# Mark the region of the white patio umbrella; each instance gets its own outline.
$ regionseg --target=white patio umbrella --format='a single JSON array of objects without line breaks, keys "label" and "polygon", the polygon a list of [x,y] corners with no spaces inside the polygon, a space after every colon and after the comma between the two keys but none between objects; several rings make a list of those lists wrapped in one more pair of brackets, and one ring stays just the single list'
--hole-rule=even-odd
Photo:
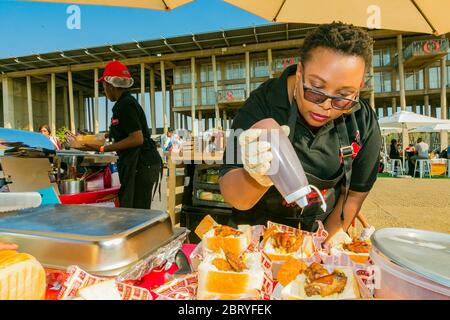
[{"label": "white patio umbrella", "polygon": [[435,125],[441,123],[445,123],[449,121],[422,115],[412,112],[404,111],[400,111],[390,116],[382,118],[378,120],[380,128],[397,128],[402,129],[403,153],[403,167],[405,167],[405,152],[404,152],[408,138],[408,129],[413,129],[422,126],[430,126]]},{"label": "white patio umbrella", "polygon": [[41,2],[63,3],[72,4],[85,4],[92,5],[115,6],[128,7],[161,10],[171,10],[177,7],[193,1],[194,0],[26,0],[24,1]]},{"label": "white patio umbrella", "polygon": [[374,29],[383,29],[440,34],[450,33],[450,20],[447,15],[450,10],[450,1],[445,0],[323,0],[224,0],[224,1],[264,18],[270,21],[319,24],[328,23],[334,20]]},{"label": "white patio umbrella", "polygon": [[448,121],[445,123],[439,123],[434,125],[428,126],[424,126],[418,127],[409,131],[411,133],[434,133],[444,131],[450,131],[450,121],[446,120]]}]

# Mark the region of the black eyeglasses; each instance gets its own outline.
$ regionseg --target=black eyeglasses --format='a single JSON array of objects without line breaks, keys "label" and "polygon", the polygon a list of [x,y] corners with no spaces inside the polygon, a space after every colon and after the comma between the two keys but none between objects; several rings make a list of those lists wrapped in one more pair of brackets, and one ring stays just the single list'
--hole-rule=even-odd
[{"label": "black eyeglasses", "polygon": [[359,101],[358,99],[354,99],[346,98],[338,96],[331,96],[313,88],[309,87],[305,85],[304,76],[302,72],[303,91],[303,95],[306,100],[315,104],[319,105],[325,102],[326,100],[331,99],[331,105],[333,109],[340,110],[349,110],[355,106]]}]

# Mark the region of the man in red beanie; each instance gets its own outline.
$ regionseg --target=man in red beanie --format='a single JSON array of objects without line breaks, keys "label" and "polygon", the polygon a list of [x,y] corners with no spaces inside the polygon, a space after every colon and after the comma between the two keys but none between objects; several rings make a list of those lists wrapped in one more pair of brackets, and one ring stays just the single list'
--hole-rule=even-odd
[{"label": "man in red beanie", "polygon": [[118,168],[121,185],[119,196],[120,207],[150,209],[153,189],[156,191],[159,180],[162,176],[162,161],[155,144],[151,138],[144,111],[138,102],[127,89],[133,85],[134,81],[127,67],[118,61],[112,61],[106,65],[103,75],[98,81],[102,83],[107,98],[115,103],[112,110],[112,115],[109,132],[114,144],[99,147],[86,144],[86,146],[100,152],[116,151],[119,157]]}]

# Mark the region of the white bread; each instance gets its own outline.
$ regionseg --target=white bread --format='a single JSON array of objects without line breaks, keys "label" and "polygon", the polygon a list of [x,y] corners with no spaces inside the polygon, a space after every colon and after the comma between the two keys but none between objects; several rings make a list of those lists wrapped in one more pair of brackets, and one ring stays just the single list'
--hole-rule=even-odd
[{"label": "white bread", "polygon": [[35,258],[30,255],[25,253],[21,253],[11,250],[0,250],[0,300],[38,300],[45,299],[46,285],[46,275],[43,267]]},{"label": "white bread", "polygon": [[215,236],[215,231],[213,227],[207,232],[203,236],[203,249],[217,253],[220,253],[222,250],[233,253],[238,255],[242,253],[247,249],[251,242],[252,236],[251,225],[239,225],[237,229],[243,233],[238,236],[231,235],[226,237],[220,236]]},{"label": "white bread", "polygon": [[230,300],[244,298],[258,298],[258,290],[262,289],[264,281],[264,270],[261,262],[262,260],[261,253],[258,252],[244,253],[244,260],[248,268],[242,272],[222,271],[218,270],[211,262],[217,258],[223,258],[224,254],[211,254],[207,255],[198,268],[198,282],[197,299],[201,300],[214,299],[219,299]]},{"label": "white bread", "polygon": [[[333,269],[343,272],[347,278],[347,282],[343,292],[339,294],[337,293],[329,296],[323,297],[319,295],[315,295],[308,297],[305,292],[304,287],[306,281],[306,277],[304,273],[299,275],[294,281],[290,282],[287,286],[282,289],[281,295],[283,300],[319,300],[323,299],[328,300],[355,299],[362,297],[359,290],[358,282],[351,268],[342,267]],[[333,271],[331,269],[327,268],[329,271]]]}]

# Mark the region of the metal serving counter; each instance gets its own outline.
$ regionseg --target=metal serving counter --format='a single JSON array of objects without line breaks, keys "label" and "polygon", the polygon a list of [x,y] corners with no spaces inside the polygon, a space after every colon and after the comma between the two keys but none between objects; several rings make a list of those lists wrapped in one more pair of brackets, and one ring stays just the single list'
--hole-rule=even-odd
[{"label": "metal serving counter", "polygon": [[108,208],[80,205],[50,205],[32,209],[19,210],[0,215],[0,241],[4,241],[16,243],[22,252],[28,252],[37,258],[46,268],[65,269],[71,265],[77,265],[87,271],[100,275],[116,275],[125,270],[131,265],[165,244],[176,238],[186,230],[182,228],[173,228],[168,214],[161,211],[119,208]]}]

